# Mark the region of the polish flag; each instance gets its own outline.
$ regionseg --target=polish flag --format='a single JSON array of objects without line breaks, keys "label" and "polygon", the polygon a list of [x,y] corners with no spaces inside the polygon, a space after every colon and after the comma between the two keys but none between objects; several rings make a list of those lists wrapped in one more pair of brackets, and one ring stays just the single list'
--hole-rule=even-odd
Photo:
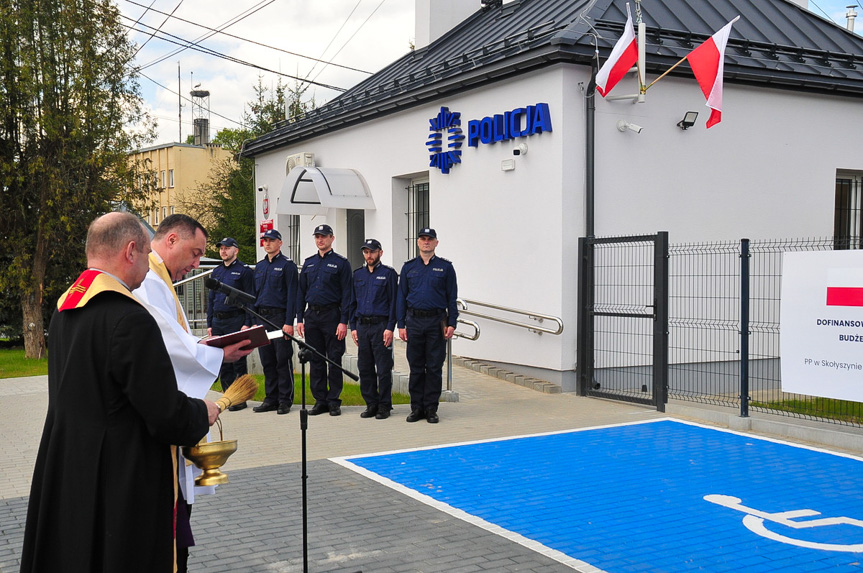
[{"label": "polish flag", "polygon": [[686,57],[704,95],[707,99],[706,105],[712,109],[711,115],[705,127],[709,128],[721,121],[724,62],[724,53],[733,23],[741,17],[737,16],[709,39],[696,48]]},{"label": "polish flag", "polygon": [[596,77],[596,89],[604,98],[635,64],[638,58],[636,40],[628,2],[627,5],[627,21],[622,35],[615,45],[609,57],[599,70]]}]

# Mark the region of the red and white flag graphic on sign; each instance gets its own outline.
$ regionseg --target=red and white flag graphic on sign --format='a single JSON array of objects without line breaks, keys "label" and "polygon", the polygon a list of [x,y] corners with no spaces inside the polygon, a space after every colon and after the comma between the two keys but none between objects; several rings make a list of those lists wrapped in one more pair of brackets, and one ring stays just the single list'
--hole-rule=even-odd
[{"label": "red and white flag graphic on sign", "polygon": [[724,62],[724,53],[733,23],[739,19],[738,15],[709,39],[696,48],[688,55],[687,59],[703,93],[707,100],[706,104],[712,111],[706,125],[708,129],[721,121]]},{"label": "red and white flag graphic on sign", "polygon": [[627,19],[622,36],[615,45],[608,59],[599,70],[596,77],[596,89],[604,98],[635,64],[638,58],[636,39],[628,3],[627,4]]},{"label": "red and white flag graphic on sign", "polygon": [[863,307],[863,288],[853,287],[827,287],[826,306],[833,306]]}]

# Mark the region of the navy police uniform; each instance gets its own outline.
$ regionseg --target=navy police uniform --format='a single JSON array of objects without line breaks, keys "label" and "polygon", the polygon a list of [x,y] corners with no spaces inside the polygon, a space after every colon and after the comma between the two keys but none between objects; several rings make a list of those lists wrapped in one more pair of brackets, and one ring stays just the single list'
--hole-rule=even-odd
[{"label": "navy police uniform", "polygon": [[[275,324],[280,328],[284,325],[292,326],[296,310],[296,299],[298,287],[298,272],[296,264],[288,257],[280,252],[271,261],[268,255],[256,264],[254,276],[257,312]],[[290,340],[281,337],[271,341],[271,344],[259,347],[259,354],[265,377],[265,386],[266,396],[261,406],[271,407],[285,405],[289,408],[293,403],[294,394],[293,365],[292,359],[293,347]]]},{"label": "navy police uniform", "polygon": [[412,411],[425,415],[437,412],[442,388],[442,370],[446,352],[446,341],[443,330],[447,326],[456,327],[458,314],[457,303],[457,283],[455,270],[451,262],[434,254],[427,265],[419,256],[404,263],[400,274],[397,304],[398,328],[406,328],[407,334],[406,356],[410,367],[409,388]]},{"label": "navy police uniform", "polygon": [[357,330],[358,350],[357,364],[359,373],[361,394],[368,407],[375,412],[389,412],[392,408],[392,371],[394,363],[392,345],[385,347],[383,337],[385,329],[394,332],[396,320],[396,304],[398,276],[395,269],[379,262],[376,266],[370,269],[367,264],[354,270],[350,326],[351,331]]},{"label": "navy police uniform", "polygon": [[[207,328],[212,328],[212,335],[217,336],[239,331],[244,325],[251,326],[251,320],[242,308],[227,303],[225,294],[215,290],[210,290],[208,295],[207,314]],[[237,258],[229,266],[221,264],[212,271],[211,277],[228,286],[251,295],[255,292],[253,271]],[[247,373],[247,359],[244,357],[232,363],[223,362],[219,375],[221,385],[223,393],[231,385],[236,378]]]},{"label": "navy police uniform", "polygon": [[[340,366],[346,348],[344,339],[338,340],[336,333],[339,324],[348,324],[351,298],[351,271],[349,262],[345,257],[330,250],[322,257],[317,253],[305,259],[299,278],[297,322],[304,324],[305,342]],[[322,358],[312,354],[310,360],[310,389],[316,402],[314,414],[326,410],[334,411],[339,409],[341,404],[340,396],[343,384],[342,370],[327,365]]]}]

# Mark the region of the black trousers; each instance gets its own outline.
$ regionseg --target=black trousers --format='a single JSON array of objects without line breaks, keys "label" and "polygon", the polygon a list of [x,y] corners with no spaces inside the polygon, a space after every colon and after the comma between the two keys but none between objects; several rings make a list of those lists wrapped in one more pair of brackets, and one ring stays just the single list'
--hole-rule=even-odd
[{"label": "black trousers", "polygon": [[[304,315],[304,330],[306,343],[340,366],[346,348],[344,339],[338,340],[336,336],[336,329],[340,323],[341,311],[336,307],[321,311],[316,311],[309,308]],[[322,359],[315,355],[311,355],[309,371],[310,388],[316,403],[332,407],[341,405],[340,395],[343,387],[343,375],[341,369],[330,366]]]},{"label": "black trousers", "polygon": [[383,334],[386,328],[385,321],[377,324],[357,324],[358,350],[357,364],[359,373],[361,394],[368,407],[376,407],[379,411],[392,409],[392,371],[394,363],[392,345],[388,347],[384,345]]},{"label": "black trousers", "polygon": [[294,392],[293,367],[293,349],[292,342],[283,337],[272,340],[269,345],[259,347],[259,355],[265,377],[265,389],[266,395],[264,402],[268,404],[285,403],[292,405]]},{"label": "black trousers", "polygon": [[[248,370],[246,356],[232,363],[223,362],[220,369],[219,377],[223,393],[229,387],[237,377],[247,374]],[[240,313],[235,316],[226,318],[213,317],[211,326],[213,335],[220,335],[229,334],[240,330],[245,322],[245,313]]]},{"label": "black trousers", "polygon": [[407,343],[406,354],[410,369],[409,382],[409,389],[412,410],[420,410],[428,412],[437,411],[442,390],[442,375],[443,363],[446,356],[446,341],[443,335],[444,321],[447,315],[442,312],[439,316],[425,317],[414,316],[409,312],[406,318]]}]

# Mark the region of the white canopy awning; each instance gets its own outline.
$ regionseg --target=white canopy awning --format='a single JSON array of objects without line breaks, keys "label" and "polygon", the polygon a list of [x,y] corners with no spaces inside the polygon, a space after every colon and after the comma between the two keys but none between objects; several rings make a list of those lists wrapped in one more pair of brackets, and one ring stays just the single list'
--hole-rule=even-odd
[{"label": "white canopy awning", "polygon": [[323,215],[331,208],[348,209],[375,210],[375,205],[369,188],[361,174],[353,169],[310,167],[297,166],[286,177],[278,199],[275,213],[282,214]]}]

